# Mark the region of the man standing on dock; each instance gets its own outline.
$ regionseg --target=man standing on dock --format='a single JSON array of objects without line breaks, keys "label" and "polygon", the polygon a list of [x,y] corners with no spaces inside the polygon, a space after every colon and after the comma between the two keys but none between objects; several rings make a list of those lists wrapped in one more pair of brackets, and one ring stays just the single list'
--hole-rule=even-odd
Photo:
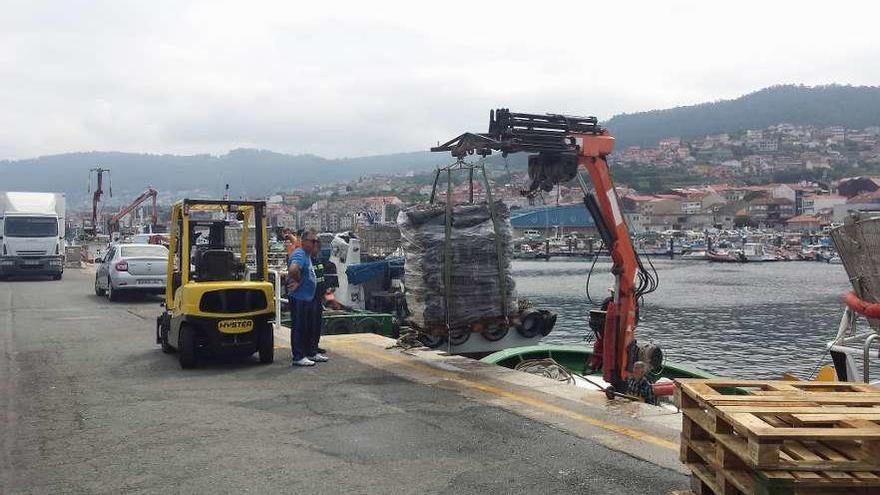
[{"label": "man standing on dock", "polygon": [[324,304],[327,288],[327,284],[325,280],[325,267],[321,257],[320,250],[321,246],[320,239],[317,239],[315,243],[316,247],[311,261],[315,268],[316,280],[316,288],[314,300],[313,315],[313,327],[312,336],[313,340],[312,349],[316,352],[310,359],[317,362],[325,362],[329,359],[324,355],[324,351],[319,346],[321,335],[323,318]]},{"label": "man standing on dock", "polygon": [[314,330],[314,300],[316,288],[316,274],[311,260],[312,256],[317,254],[317,235],[315,231],[309,230],[303,233],[301,240],[302,245],[294,251],[288,260],[288,278],[287,282],[288,298],[291,315],[291,341],[293,366],[314,366],[316,362],[326,361],[325,357],[317,353],[317,349],[312,347],[318,343],[312,334]]}]

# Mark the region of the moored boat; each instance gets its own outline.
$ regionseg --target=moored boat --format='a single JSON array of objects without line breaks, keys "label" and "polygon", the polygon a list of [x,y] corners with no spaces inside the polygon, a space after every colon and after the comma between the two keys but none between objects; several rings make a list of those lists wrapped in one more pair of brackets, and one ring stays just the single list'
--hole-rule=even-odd
[{"label": "moored boat", "polygon": [[741,251],[732,251],[707,251],[707,259],[711,262],[740,263],[747,262],[748,260]]},{"label": "moored boat", "polygon": [[[536,345],[504,349],[484,357],[480,361],[513,369],[520,363],[531,360],[552,359],[571,372],[580,375],[590,377],[594,375],[601,379],[601,370],[595,371],[588,369],[588,365],[593,354],[593,348],[583,344],[540,344]],[[659,373],[648,373],[653,382],[662,378],[674,379],[679,378],[717,378],[710,373],[688,364],[668,361],[664,360]]]},{"label": "moored boat", "polygon": [[[603,380],[601,369],[593,370],[589,365],[593,356],[593,349],[584,344],[540,344],[536,345],[504,349],[484,357],[480,361],[549,377],[561,381],[567,381],[573,385],[592,390],[605,390],[609,384]],[[653,384],[655,394],[659,400],[659,405],[673,409],[670,398],[673,391],[673,380],[679,378],[716,378],[714,375],[691,365],[662,360],[660,365],[646,375]],[[553,370],[555,365],[561,366],[564,370]]]},{"label": "moored boat", "polygon": [[708,260],[709,258],[708,251],[703,249],[697,250],[689,251],[681,255],[680,259],[685,260],[697,261],[700,260]]}]

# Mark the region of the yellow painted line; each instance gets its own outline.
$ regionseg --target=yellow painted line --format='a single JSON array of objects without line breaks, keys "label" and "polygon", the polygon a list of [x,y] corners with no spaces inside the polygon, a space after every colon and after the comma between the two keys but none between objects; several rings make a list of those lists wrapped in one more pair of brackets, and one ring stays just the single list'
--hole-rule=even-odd
[{"label": "yellow painted line", "polygon": [[351,349],[354,353],[365,354],[378,359],[412,368],[451,380],[458,384],[503,398],[575,420],[641,441],[647,442],[657,446],[678,451],[680,444],[648,433],[609,422],[601,419],[529,397],[525,395],[504,389],[485,383],[474,381],[452,372],[443,371],[409,359],[405,359],[394,354],[386,352],[378,352],[361,345],[354,349],[351,341],[339,339],[334,342],[334,347],[341,346]]}]

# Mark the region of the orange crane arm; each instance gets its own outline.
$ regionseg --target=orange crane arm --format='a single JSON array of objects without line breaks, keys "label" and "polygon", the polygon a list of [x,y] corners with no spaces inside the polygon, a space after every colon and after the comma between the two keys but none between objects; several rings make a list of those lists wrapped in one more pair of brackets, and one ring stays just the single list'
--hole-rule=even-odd
[{"label": "orange crane arm", "polygon": [[151,224],[155,226],[158,222],[157,211],[157,191],[151,187],[150,187],[128,205],[123,208],[111,218],[110,223],[115,226],[119,221],[137,208],[150,197],[152,200]]},{"label": "orange crane arm", "polygon": [[578,164],[589,173],[595,192],[594,198],[598,204],[598,212],[591,211],[596,222],[603,222],[611,238],[605,239],[612,258],[612,273],[615,277],[614,300],[607,308],[602,351],[603,379],[618,388],[629,373],[628,366],[631,360],[630,345],[635,340],[636,312],[638,302],[637,285],[639,262],[624,218],[606,159],[613,149],[614,139],[604,129],[600,135],[574,135],[579,148]]},{"label": "orange crane arm", "polygon": [[556,185],[577,178],[579,169],[587,170],[595,191],[589,191],[584,187],[585,203],[595,222],[597,229],[612,257],[612,273],[616,279],[612,304],[608,305],[603,332],[600,336],[603,378],[615,388],[622,389],[638,352],[634,345],[638,302],[640,297],[656,289],[656,279],[643,267],[635,250],[622,212],[606,158],[613,151],[614,139],[607,130],[601,127],[595,117],[578,117],[550,114],[546,115],[514,113],[506,109],[499,109],[491,113],[488,133],[465,133],[430,150],[450,152],[460,160],[469,155],[489,156],[494,150],[506,154],[520,152],[533,153],[529,158],[529,174],[532,179],[530,189],[522,193],[532,197],[539,189],[550,191]]}]

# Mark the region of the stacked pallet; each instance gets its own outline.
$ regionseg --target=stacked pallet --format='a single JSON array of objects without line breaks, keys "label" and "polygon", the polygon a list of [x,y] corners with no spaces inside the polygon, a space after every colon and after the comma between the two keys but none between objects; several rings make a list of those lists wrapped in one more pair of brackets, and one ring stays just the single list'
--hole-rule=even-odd
[{"label": "stacked pallet", "polygon": [[675,397],[683,415],[680,458],[692,471],[693,489],[699,495],[759,495],[880,494],[880,390],[867,385],[835,382],[812,382],[679,379]]}]

